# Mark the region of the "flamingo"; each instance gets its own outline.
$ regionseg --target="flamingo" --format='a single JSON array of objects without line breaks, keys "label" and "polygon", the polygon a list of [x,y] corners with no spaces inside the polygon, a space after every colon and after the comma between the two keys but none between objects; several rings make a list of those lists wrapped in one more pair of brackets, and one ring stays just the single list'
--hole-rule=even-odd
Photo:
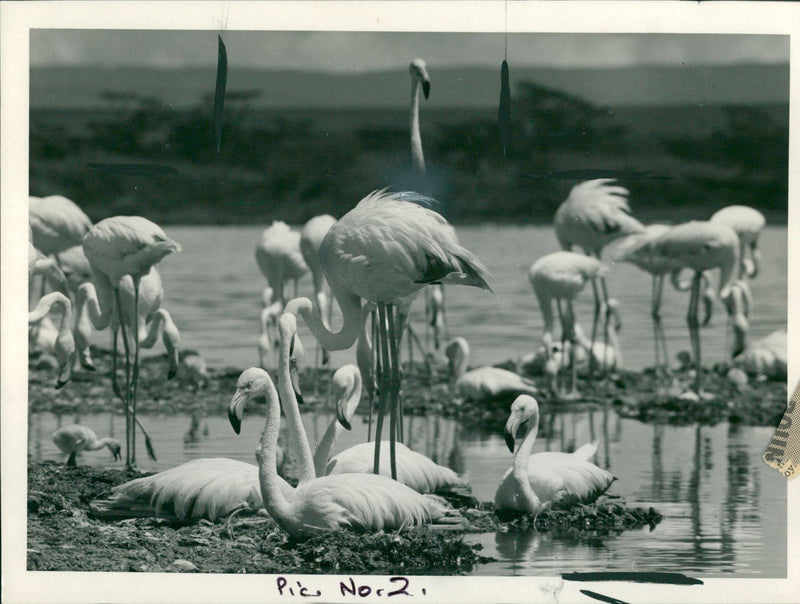
[{"label": "flamingo", "polygon": [[[311,272],[315,294],[315,299],[321,315],[327,326],[330,326],[332,315],[332,307],[329,303],[327,294],[325,290],[325,277],[322,269],[319,252],[323,239],[337,220],[332,216],[326,214],[316,216],[307,221],[301,230],[300,249],[306,264]],[[322,364],[326,365],[328,361],[328,352],[322,349]],[[317,362],[320,354],[317,354]]]},{"label": "flamingo", "polygon": [[783,328],[772,332],[766,336],[752,342],[732,360],[732,366],[758,378],[777,379],[786,379],[787,371],[787,330]]},{"label": "flamingo", "polygon": [[52,435],[52,440],[61,451],[70,455],[65,465],[72,467],[76,466],[76,456],[83,451],[94,451],[106,447],[112,452],[115,461],[121,459],[120,444],[117,440],[109,437],[98,439],[96,434],[91,428],[78,424],[74,424],[57,429]]},{"label": "flamingo", "polygon": [[[577,394],[577,365],[575,357],[577,343],[575,329],[575,318],[573,302],[584,288],[587,282],[600,278],[608,271],[608,265],[594,257],[568,251],[560,251],[545,255],[535,261],[529,270],[528,277],[538,301],[544,320],[543,344],[548,351],[552,351],[554,324],[552,302],[556,302],[562,329],[562,340],[571,340],[570,356],[570,365],[572,369],[571,391],[566,398],[575,398]],[[554,375],[553,391],[558,395],[557,369]],[[608,309],[608,300],[604,298],[601,303]],[[589,350],[594,350],[594,337],[590,343]],[[608,329],[610,323],[606,321],[603,329]],[[610,317],[610,308],[605,314]],[[562,309],[562,300],[566,305]]]},{"label": "flamingo", "polygon": [[290,498],[282,492],[276,468],[276,453],[280,419],[280,404],[277,391],[268,373],[262,369],[253,367],[244,371],[240,376],[227,412],[235,429],[240,425],[244,404],[259,397],[267,400],[267,419],[261,441],[259,461],[259,483],[267,511],[292,538],[305,538],[344,529],[372,532],[398,530],[416,525],[427,524],[452,527],[463,523],[463,519],[439,497],[421,494],[395,480],[376,474],[336,474],[300,482]]},{"label": "flamingo", "polygon": [[135,425],[130,419],[136,419],[136,404],[139,363],[139,337],[132,337],[134,350],[132,363],[127,329],[134,330],[136,326],[126,324],[120,293],[121,282],[126,275],[131,276],[134,299],[132,316],[138,318],[139,288],[142,278],[149,273],[150,269],[168,255],[181,250],[180,245],[167,237],[159,226],[143,217],[133,216],[117,216],[102,220],[88,231],[83,240],[84,252],[100,282],[103,276],[108,280],[104,286],[110,286],[113,292],[121,327],[126,361],[126,387],[124,400],[126,404],[126,465],[130,468],[135,466]]},{"label": "flamingo", "polygon": [[470,351],[469,345],[466,339],[462,337],[456,337],[446,346],[445,353],[447,357],[451,382],[453,389],[457,396],[463,400],[481,401],[515,396],[523,393],[530,394],[538,394],[538,389],[533,381],[523,377],[511,371],[497,367],[487,366],[467,371]]},{"label": "flamingo", "polygon": [[[598,467],[589,461],[597,452],[598,442],[587,443],[572,453],[554,452],[543,452],[531,455],[536,438],[539,424],[539,407],[535,398],[527,395],[520,395],[511,406],[510,413],[504,429],[505,440],[512,453],[517,446],[512,468],[507,470],[495,493],[495,509],[522,511],[535,514],[560,501],[574,501],[585,504],[593,502],[608,489],[615,478],[611,473]],[[527,430],[522,429],[527,424]]]},{"label": "flamingo", "polygon": [[179,355],[180,362],[178,367],[177,374],[182,382],[188,382],[196,393],[201,385],[208,388],[209,380],[208,370],[206,361],[201,357],[199,353],[192,351],[182,351]]},{"label": "flamingo", "polygon": [[[557,237],[562,249],[569,251],[576,245],[581,247],[586,255],[601,259],[602,249],[612,241],[644,230],[644,226],[630,214],[630,208],[627,197],[629,192],[623,187],[611,184],[615,180],[606,178],[586,181],[574,186],[566,200],[559,206],[554,217],[554,225]],[[596,278],[592,279],[595,307],[591,341],[595,341],[601,309],[605,306],[606,314],[603,319],[606,331],[609,319],[607,312],[608,293],[605,278],[599,274],[600,292],[598,293]],[[601,372],[605,368],[601,364]]]},{"label": "flamingo", "polygon": [[84,212],[74,202],[63,196],[54,195],[42,198],[31,196],[29,200],[29,221],[34,246],[47,256],[56,255],[76,245],[81,245],[84,236],[92,226],[92,222]]},{"label": "flamingo", "polygon": [[740,279],[744,277],[753,278],[757,276],[759,270],[760,254],[758,247],[758,239],[761,231],[766,223],[765,217],[757,210],[748,206],[740,205],[732,205],[719,210],[712,215],[709,221],[729,226],[736,232],[739,238],[740,247],[739,251],[740,265],[738,269],[738,275]]},{"label": "flamingo", "polygon": [[[319,442],[314,453],[314,463],[317,476],[352,473],[372,473],[374,444],[367,442],[352,446],[329,459],[329,453],[343,429],[350,429],[350,422],[360,402],[362,390],[362,379],[359,369],[354,365],[345,365],[337,370],[332,379],[332,394],[338,402],[336,416]],[[437,464],[427,457],[410,449],[401,443],[396,443],[398,481],[408,486],[418,493],[430,493],[460,489],[469,489],[468,484],[464,481],[451,469]],[[389,443],[385,439],[382,443],[383,453],[381,475],[390,476],[390,468],[387,462]]]},{"label": "flamingo", "polygon": [[[73,359],[75,350],[75,343],[72,331],[72,305],[69,299],[61,292],[51,292],[40,299],[35,307],[28,315],[28,325],[38,325],[43,321],[53,307],[61,307],[62,313],[61,320],[53,347],[59,366],[59,372],[56,383],[56,389],[63,387],[70,379]],[[37,274],[46,275],[52,275],[66,290],[66,278],[53,259],[46,257],[29,242],[29,278]]]},{"label": "flamingo", "polygon": [[[363,299],[377,305],[379,314],[377,348],[380,361],[379,385],[379,411],[376,429],[376,442],[380,442],[383,414],[388,400],[390,419],[390,444],[396,441],[398,400],[401,382],[398,360],[398,348],[402,325],[395,317],[395,305],[402,311],[425,285],[437,282],[448,282],[478,287],[492,292],[487,282],[488,272],[473,253],[457,243],[453,230],[443,217],[430,208],[436,201],[411,192],[392,194],[383,190],[370,193],[332,227],[326,236],[320,249],[323,270],[343,315],[343,325],[338,333],[329,332],[308,298],[298,298],[286,304],[286,311],[301,316],[320,344],[328,350],[340,350],[352,346],[362,330],[361,303]],[[392,477],[396,477],[395,446],[390,446]],[[380,446],[376,444],[374,471],[379,472]]]},{"label": "flamingo", "polygon": [[58,254],[58,262],[66,278],[70,293],[74,295],[81,284],[91,280],[93,276],[90,264],[84,253],[82,245],[76,245]]},{"label": "flamingo", "polygon": [[739,240],[734,230],[728,226],[717,222],[703,221],[691,221],[673,227],[648,244],[647,253],[664,262],[670,263],[677,267],[690,269],[694,271],[691,288],[687,322],[689,329],[696,374],[694,384],[694,396],[699,397],[701,393],[701,355],[699,331],[698,309],[703,272],[717,268],[721,269],[717,291],[719,298],[725,300],[731,293],[730,282],[739,262]]},{"label": "flamingo", "polygon": [[300,245],[301,233],[292,230],[284,221],[274,221],[271,226],[262,232],[261,240],[255,250],[255,257],[260,270],[267,280],[269,286],[272,290],[272,302],[280,301],[283,306],[286,302],[284,291],[284,284],[291,279],[294,283],[294,296],[297,296],[297,281],[308,272],[308,268],[301,252]]}]

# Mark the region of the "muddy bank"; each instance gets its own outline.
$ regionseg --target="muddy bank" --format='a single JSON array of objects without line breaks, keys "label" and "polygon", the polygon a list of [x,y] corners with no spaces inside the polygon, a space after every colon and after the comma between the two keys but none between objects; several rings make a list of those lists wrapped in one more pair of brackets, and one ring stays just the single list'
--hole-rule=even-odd
[{"label": "muddy bank", "polygon": [[[146,474],[133,471],[87,467],[68,468],[57,462],[29,464],[27,512],[28,546],[27,569],[34,570],[149,572],[283,573],[432,574],[461,575],[492,559],[481,555],[481,545],[466,543],[462,532],[442,532],[421,528],[398,533],[358,534],[344,531],[300,542],[290,540],[272,519],[261,515],[235,515],[215,524],[202,520],[185,525],[151,517],[109,522],[91,518],[88,505],[92,500],[106,495],[113,486]],[[495,514],[492,504],[475,502],[459,510],[468,523],[467,532],[538,531],[576,540],[608,540],[626,530],[653,529],[662,517],[656,510],[626,506],[620,499],[604,497],[592,506],[558,506],[535,515],[514,513]]]}]

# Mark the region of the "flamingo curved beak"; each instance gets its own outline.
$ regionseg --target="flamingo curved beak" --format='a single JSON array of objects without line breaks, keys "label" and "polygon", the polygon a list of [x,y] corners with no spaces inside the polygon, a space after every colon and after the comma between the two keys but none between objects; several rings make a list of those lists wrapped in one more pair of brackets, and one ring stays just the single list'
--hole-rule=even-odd
[{"label": "flamingo curved beak", "polygon": [[431,85],[429,80],[424,80],[422,83],[422,88],[425,99],[427,100],[429,97],[431,86]]},{"label": "flamingo curved beak", "polygon": [[229,421],[235,433],[240,435],[241,422],[243,414],[244,405],[247,400],[247,391],[242,389],[237,389],[237,390],[232,398],[227,411]]}]

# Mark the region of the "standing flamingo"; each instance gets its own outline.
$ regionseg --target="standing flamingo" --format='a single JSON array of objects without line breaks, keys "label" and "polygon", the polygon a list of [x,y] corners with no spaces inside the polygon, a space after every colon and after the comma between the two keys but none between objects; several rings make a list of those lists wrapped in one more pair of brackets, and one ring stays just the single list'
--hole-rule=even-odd
[{"label": "standing flamingo", "polygon": [[282,492],[276,468],[276,453],[280,419],[280,404],[277,392],[269,375],[261,368],[251,368],[242,372],[227,412],[234,428],[240,424],[243,406],[249,401],[260,398],[267,399],[267,419],[261,441],[259,461],[259,479],[262,496],[267,511],[292,538],[306,538],[336,530],[347,529],[365,531],[390,531],[423,524],[454,526],[463,524],[463,520],[440,498],[420,494],[400,483],[385,476],[373,474],[340,474],[327,476],[300,483],[290,498]]},{"label": "standing flamingo", "polygon": [[[293,299],[286,305],[286,310],[302,317],[320,344],[328,350],[339,350],[350,347],[362,331],[361,303],[363,299],[377,305],[379,315],[376,348],[380,362],[379,385],[379,412],[376,430],[376,442],[380,442],[383,414],[388,401],[390,417],[390,444],[395,442],[399,390],[401,385],[398,357],[398,345],[402,326],[395,316],[395,305],[407,305],[424,285],[437,282],[448,282],[479,287],[491,292],[487,282],[488,272],[473,253],[457,243],[452,229],[445,219],[430,208],[435,200],[412,193],[391,194],[384,191],[375,191],[363,199],[331,228],[320,249],[323,269],[343,316],[343,325],[339,332],[333,333],[327,329],[308,298]],[[396,477],[394,446],[390,446],[392,477]],[[374,471],[379,472],[380,446],[376,444]]]},{"label": "standing flamingo", "polygon": [[127,275],[131,276],[134,296],[133,317],[138,317],[139,286],[143,277],[148,274],[151,268],[169,254],[180,251],[180,245],[167,237],[159,226],[143,217],[133,216],[118,216],[105,219],[93,226],[83,239],[84,252],[94,271],[107,278],[113,291],[121,327],[126,360],[126,387],[125,392],[126,414],[126,466],[135,467],[135,429],[136,403],[139,363],[139,337],[132,337],[134,350],[132,363],[129,343],[128,330],[135,334],[136,325],[126,325],[126,314],[123,309],[120,294],[121,281]]},{"label": "standing flamingo", "polygon": [[[36,306],[28,315],[28,325],[37,325],[43,321],[53,307],[61,307],[62,311],[61,321],[53,348],[57,360],[59,364],[59,372],[56,383],[56,389],[63,387],[70,379],[73,359],[75,350],[75,344],[72,332],[72,305],[69,299],[61,292],[51,292],[40,299]],[[46,257],[29,242],[29,278],[35,275],[51,275],[66,290],[66,278],[53,259]]]},{"label": "standing flamingo", "polygon": [[[372,473],[374,444],[367,442],[350,447],[329,459],[330,452],[343,429],[350,429],[350,422],[360,402],[362,389],[362,380],[360,372],[355,365],[345,365],[336,371],[332,380],[332,394],[337,401],[336,416],[319,442],[314,453],[314,462],[317,476],[348,473]],[[421,493],[430,493],[446,491],[469,489],[469,485],[451,469],[437,464],[427,457],[410,449],[400,442],[396,446],[398,481]],[[382,475],[390,476],[390,467],[386,460],[390,442],[384,440],[381,444],[384,450],[383,461],[380,470]]]},{"label": "standing flamingo", "polygon": [[462,337],[456,337],[446,346],[445,353],[447,357],[451,384],[455,394],[461,399],[466,400],[479,401],[512,397],[521,394],[538,394],[538,389],[533,381],[523,377],[511,371],[497,367],[486,366],[467,371],[470,351],[468,342]]},{"label": "standing flamingo", "polygon": [[120,443],[115,439],[108,437],[102,439],[98,439],[96,433],[91,429],[85,426],[77,424],[74,424],[57,429],[52,435],[52,440],[62,452],[70,454],[66,465],[72,467],[76,467],[76,456],[84,450],[93,451],[106,447],[112,452],[115,460],[121,459],[120,448]]},{"label": "standing flamingo", "polygon": [[[329,302],[326,290],[326,283],[320,260],[320,247],[325,236],[336,221],[334,217],[326,214],[313,217],[302,228],[300,242],[300,249],[306,264],[311,272],[317,306],[325,324],[329,327],[332,316],[332,306]],[[322,349],[322,364],[326,365],[328,361],[328,352]],[[316,358],[319,360],[319,353]]]},{"label": "standing flamingo", "polygon": [[[615,179],[596,179],[580,183],[572,188],[568,197],[559,207],[554,217],[554,225],[557,237],[562,249],[569,251],[576,245],[581,247],[585,254],[600,259],[604,247],[613,241],[622,237],[644,231],[644,226],[630,214],[630,208],[627,197],[628,190],[618,185],[612,185]],[[604,306],[607,310],[603,318],[605,333],[609,320],[607,309],[608,294],[605,278],[599,274],[600,290],[598,294],[596,279],[592,278],[595,306],[591,341],[595,342],[601,310]],[[601,373],[605,369],[601,365]]]},{"label": "standing flamingo", "polygon": [[292,230],[284,221],[274,221],[271,226],[262,232],[261,240],[255,250],[255,255],[258,266],[272,290],[272,302],[280,301],[283,306],[287,300],[284,291],[285,281],[294,281],[294,296],[297,296],[297,281],[309,271],[301,251],[300,245],[301,233]]},{"label": "standing flamingo", "polygon": [[[596,258],[590,256],[568,251],[561,251],[548,254],[540,258],[530,267],[528,276],[539,304],[544,320],[544,331],[542,340],[547,351],[552,351],[554,324],[552,304],[555,300],[562,329],[562,341],[570,340],[570,365],[572,373],[571,388],[567,398],[577,398],[577,365],[575,357],[577,342],[575,331],[575,318],[573,302],[584,288],[587,282],[600,278],[608,271],[608,265]],[[553,390],[558,396],[557,369],[554,375]],[[604,307],[608,306],[607,299],[602,301]],[[609,323],[605,322],[604,328],[608,329]],[[592,349],[595,342],[592,338]],[[562,300],[565,304],[562,309]]]},{"label": "standing flamingo", "polygon": [[689,329],[696,374],[694,384],[694,395],[699,397],[701,393],[701,358],[698,311],[700,292],[704,271],[720,268],[717,295],[724,301],[731,293],[730,283],[739,262],[739,240],[734,230],[726,225],[708,221],[692,221],[673,227],[648,244],[648,254],[680,268],[686,268],[694,271],[691,288],[687,322]]},{"label": "standing flamingo", "polygon": [[495,493],[495,510],[523,511],[535,514],[558,502],[571,501],[584,504],[593,502],[608,489],[615,478],[611,473],[598,467],[589,461],[597,451],[598,442],[587,443],[572,453],[554,452],[547,451],[531,455],[538,431],[539,421],[539,408],[536,399],[527,395],[521,395],[513,402],[504,431],[505,439],[509,449],[513,454],[516,445],[513,465],[505,474]]},{"label": "standing flamingo", "polygon": [[759,211],[747,206],[739,205],[732,205],[719,210],[712,215],[709,221],[729,226],[736,232],[739,239],[740,247],[739,251],[740,265],[738,269],[738,275],[740,279],[744,277],[753,278],[757,275],[759,270],[760,254],[758,247],[758,239],[761,232],[766,223],[765,217]]}]

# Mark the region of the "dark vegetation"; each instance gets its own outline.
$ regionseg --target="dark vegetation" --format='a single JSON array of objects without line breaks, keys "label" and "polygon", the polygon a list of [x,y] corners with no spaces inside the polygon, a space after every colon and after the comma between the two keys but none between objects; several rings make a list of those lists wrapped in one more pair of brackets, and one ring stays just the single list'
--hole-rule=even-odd
[{"label": "dark vegetation", "polygon": [[[212,121],[212,99],[208,95],[190,109],[174,109],[153,98],[106,91],[104,110],[32,110],[30,118],[30,192],[35,195],[64,194],[79,203],[95,221],[116,214],[140,214],[163,224],[199,224],[262,223],[278,218],[297,224],[325,211],[339,217],[369,191],[381,187],[426,189],[411,176],[406,110],[264,110],[251,107],[258,91],[227,91],[221,151],[216,153]],[[610,175],[630,189],[634,213],[646,221],[704,218],[723,205],[741,203],[759,208],[772,223],[786,221],[788,186],[788,105],[740,106],[625,107],[605,108],[529,82],[512,97],[510,143],[503,156],[495,109],[422,111],[423,143],[428,164],[431,193],[446,205],[444,213],[455,223],[488,221],[549,223],[556,208],[577,181]]]}]

